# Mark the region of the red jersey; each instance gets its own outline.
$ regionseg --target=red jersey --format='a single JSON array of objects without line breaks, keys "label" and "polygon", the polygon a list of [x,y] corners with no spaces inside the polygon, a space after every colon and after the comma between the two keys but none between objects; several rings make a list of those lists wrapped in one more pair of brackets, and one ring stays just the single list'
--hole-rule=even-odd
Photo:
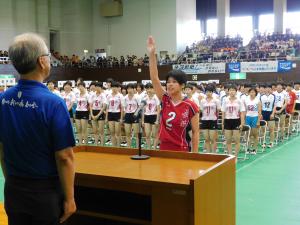
[{"label": "red jersey", "polygon": [[290,114],[293,113],[294,109],[294,104],[297,99],[296,94],[292,91],[290,91],[287,96],[289,98],[287,99],[288,101],[286,108],[286,112]]},{"label": "red jersey", "polygon": [[192,101],[186,98],[181,102],[177,105],[172,102],[170,96],[164,94],[162,100],[162,106],[160,122],[160,130],[159,134],[160,142],[160,150],[184,151],[189,152],[190,142],[188,139],[188,129],[191,129],[191,120],[194,115],[199,112],[197,105]]}]

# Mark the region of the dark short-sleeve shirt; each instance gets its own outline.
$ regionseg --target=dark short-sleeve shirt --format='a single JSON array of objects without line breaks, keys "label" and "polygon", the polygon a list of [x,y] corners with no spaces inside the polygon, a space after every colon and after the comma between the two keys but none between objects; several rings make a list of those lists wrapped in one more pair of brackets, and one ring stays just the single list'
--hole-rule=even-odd
[{"label": "dark short-sleeve shirt", "polygon": [[29,178],[36,178],[40,179],[58,177],[55,158],[55,152],[66,148],[75,146],[75,141],[72,127],[66,105],[63,99],[50,92],[45,85],[36,81],[24,80],[20,80],[16,86],[9,89],[0,96],[0,142],[2,142],[4,150],[4,160],[6,171],[9,176],[13,176]]}]

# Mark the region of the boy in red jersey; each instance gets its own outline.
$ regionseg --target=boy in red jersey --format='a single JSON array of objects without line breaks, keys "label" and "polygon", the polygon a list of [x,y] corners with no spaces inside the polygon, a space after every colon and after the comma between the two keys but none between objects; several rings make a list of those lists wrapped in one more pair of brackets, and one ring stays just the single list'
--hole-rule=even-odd
[{"label": "boy in red jersey", "polygon": [[[148,40],[149,63],[150,75],[157,97],[161,100],[162,107],[161,111],[160,130],[159,134],[160,144],[160,150],[164,150],[183,151],[187,152],[191,150],[194,152],[198,152],[199,136],[199,110],[196,104],[187,98],[183,97],[182,91],[186,83],[186,76],[184,72],[174,70],[168,73],[166,78],[167,86],[167,91],[165,91],[161,85],[158,75],[155,43],[153,37],[149,37]],[[188,132],[190,128],[192,131],[192,139],[190,143]]]}]

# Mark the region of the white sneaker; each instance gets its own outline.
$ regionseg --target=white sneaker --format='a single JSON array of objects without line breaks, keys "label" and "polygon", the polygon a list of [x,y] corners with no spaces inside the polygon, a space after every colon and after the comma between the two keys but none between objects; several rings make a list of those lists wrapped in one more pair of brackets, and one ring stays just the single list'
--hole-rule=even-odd
[{"label": "white sneaker", "polygon": [[275,147],[274,146],[273,143],[271,143],[266,147],[271,148]]}]

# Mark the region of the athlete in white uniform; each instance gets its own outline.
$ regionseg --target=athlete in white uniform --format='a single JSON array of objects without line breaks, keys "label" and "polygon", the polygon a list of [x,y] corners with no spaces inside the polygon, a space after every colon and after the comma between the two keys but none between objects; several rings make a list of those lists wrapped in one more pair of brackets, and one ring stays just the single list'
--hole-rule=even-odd
[{"label": "athlete in white uniform", "polygon": [[245,123],[245,106],[242,102],[241,100],[236,97],[236,92],[237,90],[235,86],[231,86],[230,88],[229,86],[229,97],[224,99],[221,110],[222,110],[222,127],[225,131],[225,134],[227,150],[231,155],[232,153],[232,143],[235,142],[235,154],[237,158],[239,152],[240,146],[240,130],[243,126]]},{"label": "athlete in white uniform", "polygon": [[141,118],[135,116],[134,113],[138,110],[140,102],[140,99],[138,95],[134,93],[135,91],[135,85],[133,84],[128,84],[127,87],[127,94],[124,99],[124,105],[125,117],[124,121],[125,125],[125,129],[127,144],[128,147],[131,148],[132,138],[131,133],[132,135],[132,129],[136,140],[136,147],[140,146],[139,145],[138,132],[139,134],[139,121]]},{"label": "athlete in white uniform", "polygon": [[194,95],[196,94],[193,94],[193,86],[189,84],[188,83],[185,87],[184,92],[184,97],[186,97],[192,101],[199,107],[199,97],[196,97],[198,96],[200,95],[197,93],[197,96]]},{"label": "athlete in white uniform", "polygon": [[104,145],[104,129],[105,117],[106,103],[106,99],[105,95],[103,91],[103,85],[101,82],[97,82],[96,84],[95,82],[95,93],[91,95],[89,100],[90,106],[90,113],[92,121],[92,125],[95,142],[95,145],[98,145],[99,137],[100,135],[100,143],[103,147]]},{"label": "athlete in white uniform", "polygon": [[151,136],[154,140],[154,148],[156,148],[158,141],[158,125],[160,110],[160,102],[158,98],[156,96],[152,84],[150,84],[150,83],[146,85],[147,97],[144,99],[142,101],[144,100],[145,104],[142,120],[143,125],[144,123],[145,131],[147,148],[150,149],[152,148],[151,141]]},{"label": "athlete in white uniform", "polygon": [[285,124],[286,114],[285,110],[288,102],[287,100],[287,96],[282,87],[282,83],[277,85],[277,89],[274,93],[275,98],[276,114],[279,116],[280,120],[281,139],[280,141],[282,141],[284,139],[285,131]]},{"label": "athlete in white uniform", "polygon": [[121,124],[123,120],[123,109],[124,105],[123,98],[122,94],[119,93],[119,84],[116,82],[112,82],[111,86],[112,88],[112,94],[107,95],[107,112],[106,116],[109,126],[109,128],[112,140],[112,145],[115,146],[119,147],[120,146],[121,132]]},{"label": "athlete in white uniform", "polygon": [[202,99],[200,102],[200,110],[202,114],[201,121],[201,129],[203,132],[205,140],[205,149],[206,151],[216,153],[217,147],[217,138],[218,122],[218,118],[219,112],[221,107],[220,102],[218,99],[213,97],[213,87],[211,86],[207,86],[206,89],[206,98]]},{"label": "athlete in white uniform", "polygon": [[249,95],[245,100],[246,117],[245,121],[246,125],[251,126],[250,141],[251,139],[254,144],[253,143],[253,148],[251,151],[249,148],[249,153],[256,154],[258,146],[259,139],[258,132],[258,127],[260,123],[261,111],[261,104],[260,99],[257,98],[257,90],[254,88],[250,88],[249,93]]},{"label": "athlete in white uniform", "polygon": [[55,82],[53,81],[48,81],[47,84],[48,89],[54,94],[60,97],[61,97],[61,95],[59,91],[55,89]]},{"label": "athlete in white uniform", "polygon": [[87,127],[89,116],[89,96],[85,88],[85,84],[83,83],[79,83],[78,86],[78,88],[80,92],[76,99],[77,106],[76,107],[76,113],[75,118],[77,133],[78,133],[79,145],[83,144],[83,140],[86,145],[87,143]]},{"label": "athlete in white uniform", "polygon": [[73,107],[76,100],[76,97],[74,93],[71,89],[72,85],[71,82],[67,82],[63,84],[64,91],[61,95],[64,100],[65,100],[67,107],[68,110],[70,115],[71,122],[73,125]]},{"label": "athlete in white uniform", "polygon": [[[274,131],[275,127],[275,123],[274,118],[276,109],[275,100],[275,96],[272,92],[272,86],[270,85],[266,87],[266,89],[265,94],[261,96],[260,101],[261,99],[262,109],[262,114],[263,120],[267,121],[267,123],[269,130],[269,134],[270,138],[269,139],[270,141],[268,145],[269,148],[272,148],[274,144],[274,139],[275,135]],[[266,145],[265,142],[264,145]]]}]

